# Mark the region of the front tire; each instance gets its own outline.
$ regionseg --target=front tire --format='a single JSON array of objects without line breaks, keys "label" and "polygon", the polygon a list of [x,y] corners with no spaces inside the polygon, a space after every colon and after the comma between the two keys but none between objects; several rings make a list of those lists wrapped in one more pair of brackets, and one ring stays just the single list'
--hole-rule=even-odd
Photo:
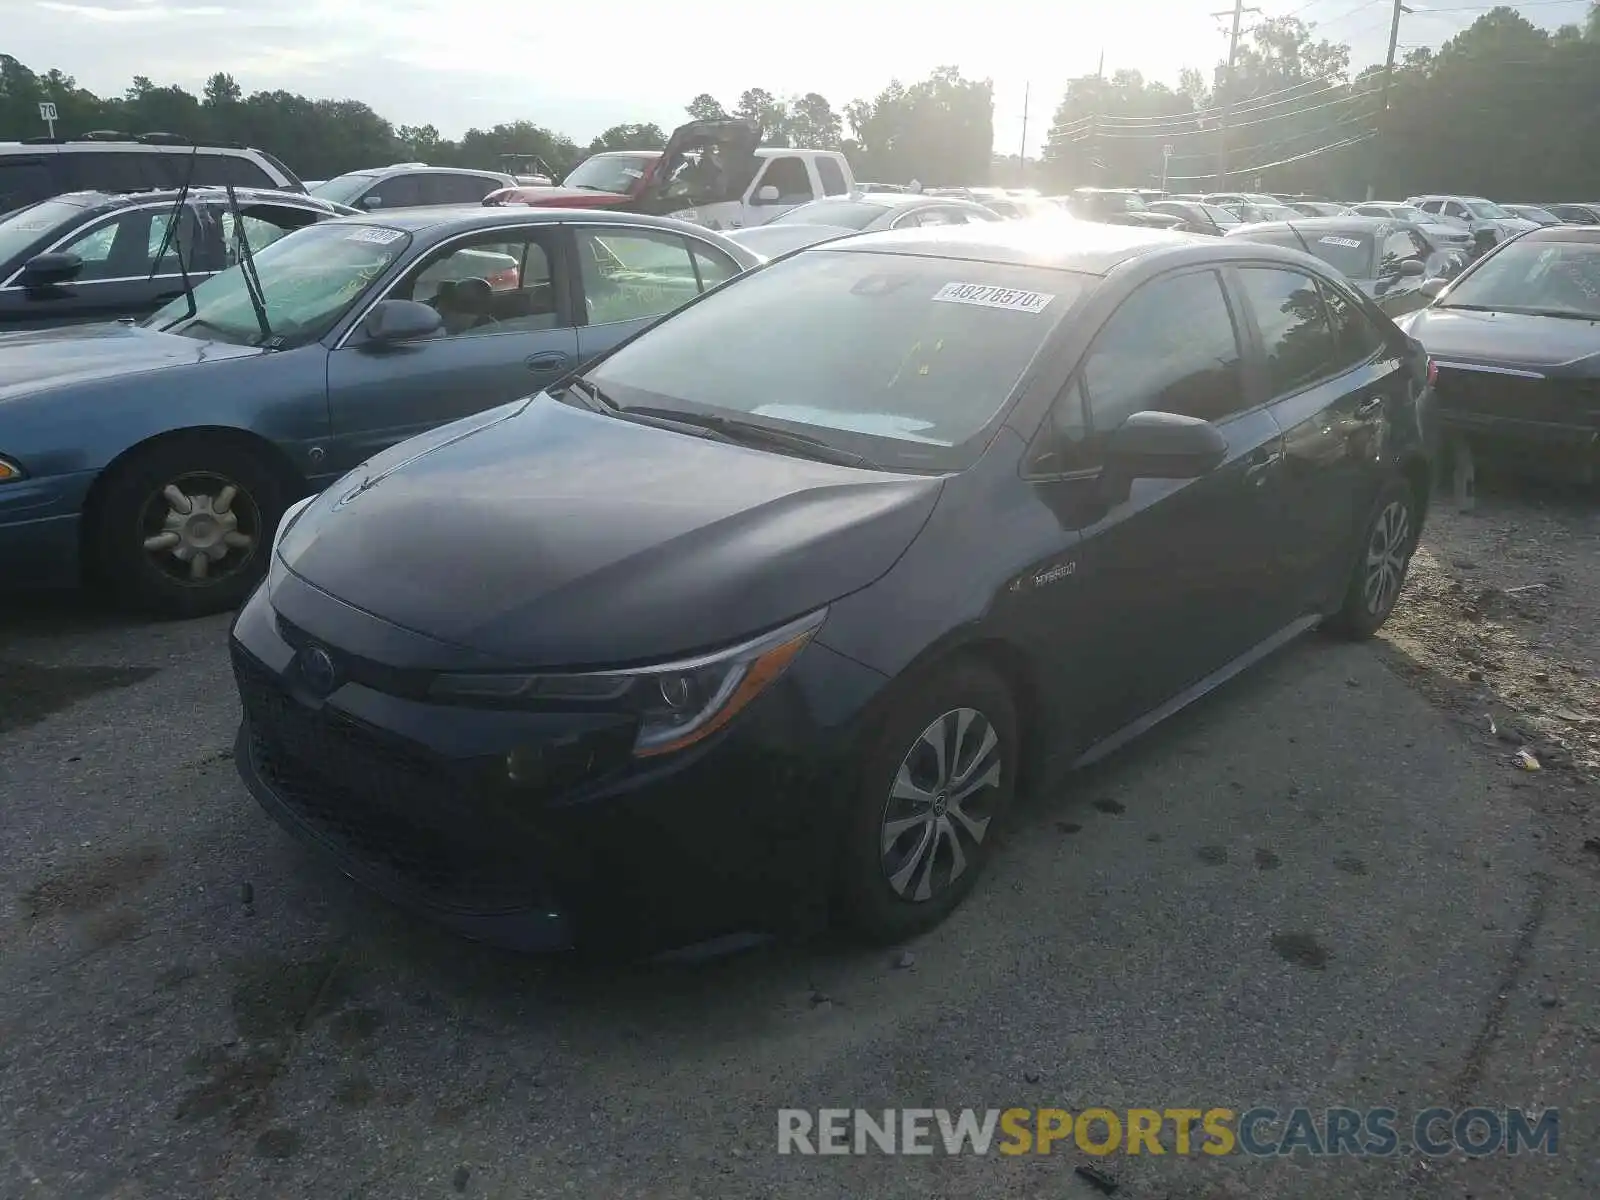
[{"label": "front tire", "polygon": [[126,607],[160,618],[184,618],[237,609],[264,574],[272,536],[288,500],[289,488],[265,455],[227,439],[202,435],[173,438],[141,449],[111,470],[91,516],[88,548],[93,570]]},{"label": "front tire", "polygon": [[1420,503],[1414,489],[1404,480],[1398,478],[1386,485],[1369,515],[1343,603],[1328,623],[1333,633],[1354,641],[1372,637],[1390,617],[1403,587],[1410,562],[1421,533]]},{"label": "front tire", "polygon": [[969,893],[988,860],[996,832],[1011,802],[1020,760],[1015,704],[1005,684],[990,670],[978,662],[960,662],[903,689],[863,754],[846,828],[838,882],[838,917],[867,941],[892,944],[940,924]]}]

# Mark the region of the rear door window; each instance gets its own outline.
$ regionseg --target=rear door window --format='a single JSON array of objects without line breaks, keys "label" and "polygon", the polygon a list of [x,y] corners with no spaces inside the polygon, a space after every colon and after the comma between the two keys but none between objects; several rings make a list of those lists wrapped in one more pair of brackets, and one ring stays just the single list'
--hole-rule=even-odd
[{"label": "rear door window", "polygon": [[[275,188],[278,184],[269,174],[251,160],[242,156],[202,153],[197,156],[195,184],[200,185],[232,185],[238,187],[263,188]],[[184,164],[185,155],[167,155],[178,164]]]},{"label": "rear door window", "polygon": [[1316,281],[1302,273],[1282,268],[1244,267],[1239,273],[1243,288],[1260,332],[1270,395],[1276,400],[1345,370],[1348,365],[1329,322]]},{"label": "rear door window", "polygon": [[150,152],[128,151],[82,151],[63,154],[67,190],[94,190],[117,193],[151,190],[169,186],[161,164],[151,161],[160,155]]},{"label": "rear door window", "polygon": [[423,204],[478,204],[491,192],[503,186],[501,181],[484,176],[472,174],[442,173],[419,176]]},{"label": "rear door window", "polygon": [[658,316],[681,306],[703,291],[687,240],[675,234],[640,228],[584,228],[577,231],[578,255],[589,324],[606,324]]}]

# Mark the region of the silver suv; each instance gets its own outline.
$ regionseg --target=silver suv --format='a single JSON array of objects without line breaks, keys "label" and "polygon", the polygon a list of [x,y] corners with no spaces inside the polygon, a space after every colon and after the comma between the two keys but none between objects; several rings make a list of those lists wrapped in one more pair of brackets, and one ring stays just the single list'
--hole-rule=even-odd
[{"label": "silver suv", "polygon": [[406,163],[346,173],[317,185],[311,193],[322,199],[366,210],[383,210],[440,205],[478,205],[493,191],[519,185],[511,174],[482,170],[433,167],[422,163]]},{"label": "silver suv", "polygon": [[1535,223],[1520,217],[1483,197],[1435,194],[1410,197],[1406,202],[1426,213],[1437,216],[1464,227],[1473,235],[1486,231],[1492,233],[1496,243],[1539,227]]},{"label": "silver suv", "polygon": [[157,134],[132,135],[106,131],[77,138],[32,138],[19,142],[0,142],[0,215],[63,193],[88,191],[116,194],[177,188],[183,186],[224,186],[299,192],[307,190],[297,175],[269,152],[248,147],[192,144],[177,135]]}]

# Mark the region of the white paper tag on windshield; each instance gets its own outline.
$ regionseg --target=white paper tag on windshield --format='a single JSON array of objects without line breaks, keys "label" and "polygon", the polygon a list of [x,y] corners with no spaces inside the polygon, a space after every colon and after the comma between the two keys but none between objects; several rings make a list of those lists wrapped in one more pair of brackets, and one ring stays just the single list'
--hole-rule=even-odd
[{"label": "white paper tag on windshield", "polygon": [[384,245],[392,242],[404,236],[402,231],[380,227],[366,226],[356,228],[345,237],[347,241]]},{"label": "white paper tag on windshield", "polygon": [[1326,236],[1319,239],[1319,244],[1327,244],[1348,248],[1359,249],[1363,243],[1358,239],[1334,236]]},{"label": "white paper tag on windshield", "polygon": [[968,304],[1037,314],[1043,311],[1056,295],[1016,289],[962,282],[949,282],[931,297],[934,301]]}]

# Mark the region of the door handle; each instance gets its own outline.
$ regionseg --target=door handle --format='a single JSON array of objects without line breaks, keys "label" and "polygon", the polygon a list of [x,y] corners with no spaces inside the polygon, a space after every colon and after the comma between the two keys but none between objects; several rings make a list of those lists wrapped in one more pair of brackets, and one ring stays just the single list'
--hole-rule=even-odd
[{"label": "door handle", "polygon": [[1274,451],[1248,467],[1244,475],[1246,482],[1260,487],[1266,480],[1268,471],[1282,461],[1284,456],[1281,452]]},{"label": "door handle", "polygon": [[1377,415],[1382,408],[1384,402],[1382,396],[1373,396],[1362,402],[1356,409],[1354,414],[1357,419],[1366,419]]},{"label": "door handle", "polygon": [[525,365],[528,370],[534,372],[544,372],[560,370],[569,365],[571,359],[569,355],[559,352],[546,352],[528,357],[525,361]]}]

